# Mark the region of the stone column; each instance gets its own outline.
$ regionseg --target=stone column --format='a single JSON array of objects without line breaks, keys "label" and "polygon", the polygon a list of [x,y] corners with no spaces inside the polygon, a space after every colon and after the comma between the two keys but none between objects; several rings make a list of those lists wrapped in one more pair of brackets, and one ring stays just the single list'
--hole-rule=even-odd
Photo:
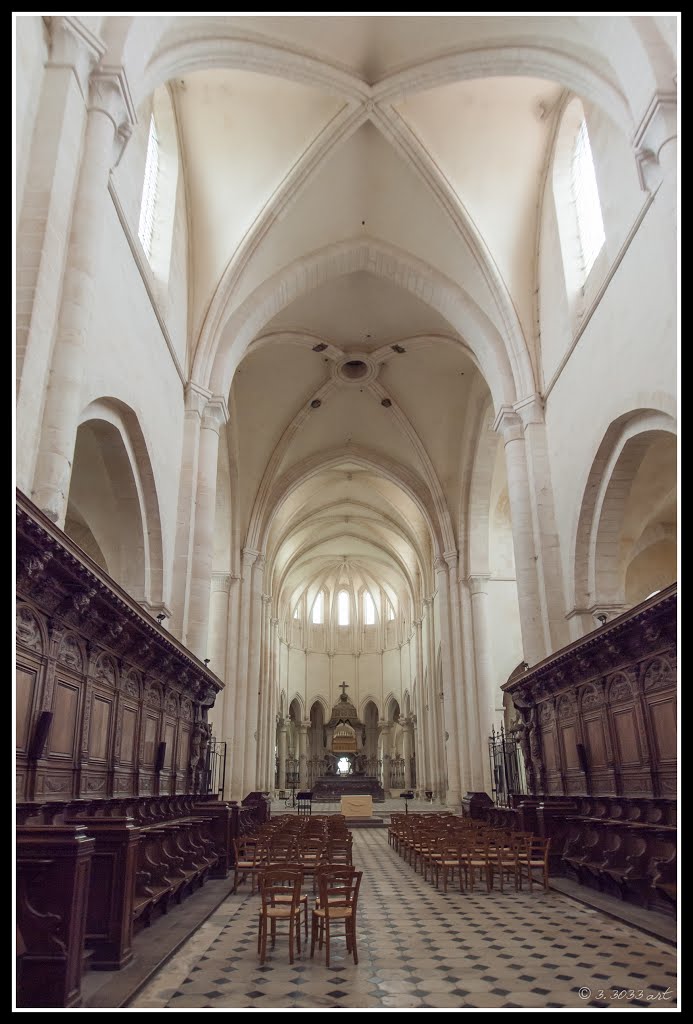
[{"label": "stone column", "polygon": [[550,638],[544,628],[545,614],[539,585],[534,535],[524,434],[520,417],[511,406],[502,406],[493,427],[503,434],[509,498],[510,503],[522,640],[525,660],[531,665],[543,659],[549,652]]},{"label": "stone column", "polygon": [[419,708],[418,712],[419,730],[419,760],[417,764],[417,788],[421,794],[431,788],[430,747],[428,729],[427,695],[424,680],[423,637],[422,617],[414,620],[416,635],[416,658],[418,686],[417,687]]},{"label": "stone column", "polygon": [[80,168],[90,74],[105,51],[104,44],[75,17],[50,17],[48,58],[44,65],[40,96],[32,131],[17,136],[16,157],[17,184],[16,353],[17,401],[15,423],[16,485],[28,495],[32,491],[41,427],[41,417],[36,398],[44,393],[49,374],[55,327],[59,315],[64,267],[68,250],[73,202]]},{"label": "stone column", "polygon": [[308,719],[298,724],[298,749],[299,771],[299,786],[302,790],[307,788],[307,734],[310,723]]},{"label": "stone column", "polygon": [[227,639],[224,679],[226,683],[224,694],[222,738],[226,743],[226,782],[223,799],[237,799],[238,789],[233,787],[237,772],[237,736],[239,727],[236,717],[238,713],[237,701],[238,687],[237,683],[238,625],[241,577],[231,573],[229,580]]},{"label": "stone column", "polygon": [[262,620],[262,596],[264,573],[264,559],[259,557],[254,562],[252,570],[251,609],[248,654],[245,752],[244,787],[247,793],[257,789],[257,746],[259,725],[258,716],[260,678],[259,679],[261,626]]},{"label": "stone column", "polygon": [[186,646],[201,659],[208,657],[210,587],[214,542],[219,436],[220,428],[228,421],[228,411],[225,400],[218,395],[208,401],[203,411],[199,439],[199,453],[197,461],[197,477],[194,502],[195,506],[192,552],[188,576],[190,597],[187,629],[184,633]]},{"label": "stone column", "polygon": [[271,725],[268,716],[268,692],[267,687],[268,665],[267,649],[268,637],[269,604],[270,600],[269,595],[261,595],[262,605],[260,636],[260,653],[258,711],[258,736],[256,758],[256,770],[257,788],[261,791],[266,789],[265,780],[266,774],[265,767],[266,761],[265,754],[268,744]]},{"label": "stone column", "polygon": [[286,790],[286,771],[287,749],[287,724],[286,719],[278,718],[278,760],[279,764],[278,769],[278,786],[279,790]]},{"label": "stone column", "polygon": [[482,756],[487,749],[487,742],[496,718],[493,671],[488,612],[488,575],[476,575],[468,577],[468,583],[471,595],[473,633],[480,727],[479,741],[484,782],[483,789],[491,796],[491,782],[488,756]]},{"label": "stone column", "polygon": [[94,71],[91,77],[83,151],[74,204],[63,280],[62,295],[42,421],[37,461],[31,498],[47,516],[62,529],[65,521],[79,416],[82,410],[88,334],[94,304],[94,283],[99,273],[106,207],[109,202],[108,183],[110,169],[118,158],[136,118],[125,75],[122,69]]},{"label": "stone column", "polygon": [[241,581],[239,590],[238,629],[236,652],[233,745],[233,755],[232,762],[234,799],[243,799],[247,794],[244,789],[246,738],[250,728],[248,720],[248,709],[250,622],[253,566],[258,556],[258,552],[245,548],[242,553],[241,560],[242,564]]},{"label": "stone column", "polygon": [[200,451],[200,436],[203,413],[212,394],[190,381],[185,387],[185,409],[183,427],[183,439],[177,509],[177,515],[172,580],[172,605],[171,632],[184,643],[187,636],[190,592],[189,581],[194,546],[195,510],[194,498],[198,477],[198,462]]},{"label": "stone column", "polygon": [[390,744],[391,738],[392,722],[384,721],[378,722],[379,740],[379,756],[382,766],[382,784],[384,790],[389,791],[390,785]]},{"label": "stone column", "polygon": [[[211,583],[210,618],[210,661],[209,668],[223,680],[226,681],[226,657],[228,633],[229,595],[231,584],[231,575],[224,573],[213,573]],[[214,707],[208,711],[208,721],[212,724],[215,737],[221,741],[226,739],[223,733],[224,725],[224,710],[228,687],[216,696]]]},{"label": "stone column", "polygon": [[480,792],[484,790],[485,782],[484,768],[485,764],[482,729],[479,707],[478,682],[476,677],[474,635],[469,584],[465,581],[460,583],[460,600],[463,635],[465,639],[463,646],[463,653],[465,661],[465,697],[467,709],[467,760],[469,776],[467,792]]},{"label": "stone column", "polygon": [[403,747],[404,769],[404,787],[406,791],[411,790],[412,782],[411,764],[412,752],[412,743],[413,725],[411,719],[399,720],[403,730]]},{"label": "stone column", "polygon": [[442,726],[441,703],[436,668],[435,638],[433,616],[433,603],[431,599],[423,599],[424,611],[422,627],[423,639],[428,660],[428,690],[427,694],[429,737],[431,748],[431,786],[434,801],[438,799],[444,794],[444,754],[442,748]]},{"label": "stone column", "polygon": [[569,644],[569,632],[565,617],[566,610],[559,536],[555,518],[554,502],[543,403],[539,395],[535,394],[515,404],[514,408],[520,417],[523,425],[527,466],[536,558],[536,566],[541,598],[545,612],[545,624],[544,633],[548,635],[547,654]]},{"label": "stone column", "polygon": [[452,640],[452,626],[450,612],[450,573],[456,574],[457,557],[455,553],[447,553],[445,560],[437,558],[434,567],[436,575],[438,598],[440,602],[442,682],[444,699],[441,725],[443,738],[447,735],[447,740],[443,739],[447,771],[447,792],[441,795],[451,807],[459,807],[461,802],[460,735],[456,680],[454,670],[454,658]]}]

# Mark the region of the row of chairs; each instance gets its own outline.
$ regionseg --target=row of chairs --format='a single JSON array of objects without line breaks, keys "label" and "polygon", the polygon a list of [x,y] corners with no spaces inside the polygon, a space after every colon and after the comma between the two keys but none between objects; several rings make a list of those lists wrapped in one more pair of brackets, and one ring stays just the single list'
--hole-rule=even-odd
[{"label": "row of chairs", "polygon": [[245,878],[250,878],[252,894],[255,890],[259,874],[269,866],[290,863],[300,865],[305,875],[314,876],[317,867],[324,864],[347,866],[352,867],[352,835],[341,821],[328,825],[311,825],[307,827],[300,821],[298,829],[293,823],[299,819],[294,818],[289,822],[281,821],[250,836],[245,836],[234,841],[234,893]]},{"label": "row of chairs", "polygon": [[485,882],[487,892],[493,890],[496,879],[502,892],[507,881],[512,880],[515,891],[521,889],[525,879],[531,892],[536,881],[535,872],[539,872],[543,889],[548,889],[550,840],[528,833],[490,827],[483,822],[448,815],[392,815],[388,837],[390,844],[416,871],[420,870],[425,880],[429,874],[437,889],[442,880],[443,891],[447,892],[448,881],[457,876],[460,891],[473,890],[476,881]]}]

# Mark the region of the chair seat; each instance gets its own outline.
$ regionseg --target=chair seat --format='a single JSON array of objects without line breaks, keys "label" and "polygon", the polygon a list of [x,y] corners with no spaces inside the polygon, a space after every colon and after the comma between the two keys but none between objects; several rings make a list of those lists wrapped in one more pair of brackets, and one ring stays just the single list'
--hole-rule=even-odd
[{"label": "chair seat", "polygon": [[292,915],[292,910],[290,905],[286,906],[275,906],[266,908],[265,915],[272,918],[290,918]]},{"label": "chair seat", "polygon": [[327,908],[315,908],[314,913],[319,917],[326,917],[326,910],[329,910],[329,915],[330,919],[335,919],[351,917],[352,913],[351,907],[341,907],[328,904]]}]

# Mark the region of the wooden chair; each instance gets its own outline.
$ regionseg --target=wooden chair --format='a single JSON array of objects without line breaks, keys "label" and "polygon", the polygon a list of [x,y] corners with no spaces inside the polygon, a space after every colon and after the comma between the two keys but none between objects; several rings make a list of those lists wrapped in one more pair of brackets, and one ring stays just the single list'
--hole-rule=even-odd
[{"label": "wooden chair", "polygon": [[526,839],[511,835],[496,844],[496,858],[492,866],[492,885],[494,869],[498,870],[500,892],[504,892],[504,881],[512,876],[516,892],[520,887],[520,858],[526,848]]},{"label": "wooden chair", "polygon": [[271,947],[275,946],[277,922],[283,920],[289,923],[289,963],[293,965],[295,936],[298,954],[301,952],[300,920],[302,907],[301,892],[303,873],[299,866],[276,865],[267,868],[262,872],[260,884],[261,904],[258,923],[258,952],[261,964],[265,963],[267,942],[268,926],[271,934]]},{"label": "wooden chair", "polygon": [[326,951],[326,966],[330,967],[330,946],[331,926],[336,922],[344,922],[347,951],[352,953],[354,964],[358,965],[358,958],[356,934],[356,918],[358,895],[363,871],[357,871],[349,867],[323,867],[317,871],[318,898],[312,917],[311,940],[311,959],[314,955],[316,940],[321,950],[324,939]]},{"label": "wooden chair", "polygon": [[491,850],[489,839],[475,837],[464,844],[461,850],[461,860],[465,873],[465,879],[468,883],[470,890],[474,889],[475,875],[479,873],[480,879],[483,875],[486,882],[487,891],[491,891],[493,878],[492,873],[492,859],[494,855]]},{"label": "wooden chair", "polygon": [[325,853],[326,863],[330,865],[339,865],[352,866],[352,839],[350,835],[348,839],[328,838],[326,851]]},{"label": "wooden chair", "polygon": [[258,874],[266,866],[267,840],[257,837],[247,837],[233,840],[234,854],[234,881],[232,893],[236,893],[239,882],[243,882],[249,874],[251,881],[251,895],[255,892]]},{"label": "wooden chair", "polygon": [[523,850],[519,851],[519,868],[520,888],[523,880],[526,875],[531,893],[534,881],[533,871],[538,868],[541,872],[544,890],[548,890],[549,884],[549,862],[550,838],[532,837],[531,839],[527,839]]}]

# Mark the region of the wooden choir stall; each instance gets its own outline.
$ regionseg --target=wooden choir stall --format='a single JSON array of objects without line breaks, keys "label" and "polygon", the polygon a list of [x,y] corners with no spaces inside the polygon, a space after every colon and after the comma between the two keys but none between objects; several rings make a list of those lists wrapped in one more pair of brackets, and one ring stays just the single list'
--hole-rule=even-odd
[{"label": "wooden choir stall", "polygon": [[207,791],[208,710],[223,684],[24,496],[17,492],[16,721],[16,869],[17,1005],[21,1007],[78,1007],[81,1002],[81,980],[85,969],[112,970],[124,967],[133,957],[133,935],[195,892],[210,878],[225,878],[232,865],[232,838],[268,811],[264,802],[245,807],[227,804]]}]

